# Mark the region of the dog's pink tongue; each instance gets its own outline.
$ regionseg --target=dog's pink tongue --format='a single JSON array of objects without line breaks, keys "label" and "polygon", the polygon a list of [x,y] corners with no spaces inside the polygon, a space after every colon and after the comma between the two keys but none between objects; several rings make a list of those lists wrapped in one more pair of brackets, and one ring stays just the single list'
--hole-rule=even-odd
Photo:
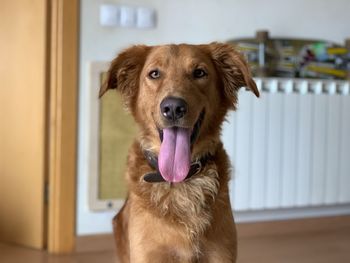
[{"label": "dog's pink tongue", "polygon": [[191,155],[190,148],[190,129],[181,128],[175,127],[177,128],[168,128],[163,130],[163,141],[161,145],[159,154],[158,159],[159,170],[162,176],[166,181],[171,182],[179,182],[183,181],[186,177],[189,171],[190,167],[190,159]]}]

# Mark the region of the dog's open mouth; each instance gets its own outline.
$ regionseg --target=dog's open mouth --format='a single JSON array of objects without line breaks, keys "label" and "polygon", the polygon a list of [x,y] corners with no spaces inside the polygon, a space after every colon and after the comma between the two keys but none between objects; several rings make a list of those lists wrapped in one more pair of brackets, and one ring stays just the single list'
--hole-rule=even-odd
[{"label": "dog's open mouth", "polygon": [[169,127],[159,131],[161,142],[160,153],[159,151],[158,161],[159,171],[164,179],[169,182],[179,182],[183,181],[186,177],[190,169],[191,157],[191,146],[196,140],[199,134],[200,128],[205,114],[204,109],[200,115],[193,128],[186,128],[175,126]]},{"label": "dog's open mouth", "polygon": [[[201,125],[205,115],[205,111],[203,110],[200,115],[193,128],[192,131],[190,139],[191,144],[192,146],[198,137]],[[163,130],[158,128],[159,136],[162,143],[163,141]],[[171,128],[179,128],[175,126]]]}]

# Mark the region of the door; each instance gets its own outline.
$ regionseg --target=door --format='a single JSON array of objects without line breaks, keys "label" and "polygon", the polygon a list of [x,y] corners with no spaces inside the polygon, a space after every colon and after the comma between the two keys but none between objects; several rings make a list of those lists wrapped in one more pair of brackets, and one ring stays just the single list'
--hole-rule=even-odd
[{"label": "door", "polygon": [[7,241],[35,248],[43,248],[45,243],[45,216],[44,193],[45,171],[47,167],[45,163],[45,145],[46,135],[45,131],[46,105],[46,68],[47,64],[46,49],[47,13],[47,5],[45,0],[19,1],[5,0],[1,2],[0,13],[0,130],[0,240]]},{"label": "door", "polygon": [[40,249],[47,248],[48,252],[59,253],[73,252],[75,243],[75,199],[77,111],[77,81],[79,0],[39,0],[23,1],[1,0],[0,11],[0,241],[9,242]]}]

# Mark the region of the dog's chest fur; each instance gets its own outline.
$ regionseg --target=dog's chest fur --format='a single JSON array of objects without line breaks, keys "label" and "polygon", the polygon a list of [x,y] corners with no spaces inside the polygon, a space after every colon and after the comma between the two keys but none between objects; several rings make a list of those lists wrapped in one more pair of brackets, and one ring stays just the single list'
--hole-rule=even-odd
[{"label": "dog's chest fur", "polygon": [[211,211],[211,207],[215,201],[219,188],[218,174],[215,165],[210,165],[201,173],[183,183],[175,185],[164,184],[152,185],[149,195],[150,199],[150,204],[154,209],[158,216],[163,217],[186,228],[187,235],[192,239],[204,233],[207,227],[210,225],[212,217]]},{"label": "dog's chest fur", "polygon": [[[149,189],[147,201],[143,203],[145,207],[144,211],[152,211],[153,217],[161,221],[170,228],[181,230],[176,233],[183,244],[188,244],[188,246],[184,245],[182,249],[177,249],[176,253],[181,253],[176,256],[182,257],[181,252],[185,258],[192,258],[191,262],[197,262],[192,260],[199,259],[203,251],[203,247],[202,242],[206,232],[212,223],[213,220],[212,207],[215,204],[220,185],[217,171],[215,165],[211,165],[205,168],[202,173],[195,176],[184,183],[174,185],[170,185],[166,183],[148,185]],[[168,244],[167,248],[175,245],[166,241],[170,238],[165,236],[163,242]]]}]

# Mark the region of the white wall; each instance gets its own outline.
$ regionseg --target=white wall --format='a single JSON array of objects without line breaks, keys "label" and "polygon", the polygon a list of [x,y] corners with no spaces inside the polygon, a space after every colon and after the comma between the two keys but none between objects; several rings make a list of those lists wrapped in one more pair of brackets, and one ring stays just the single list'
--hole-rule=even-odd
[{"label": "white wall", "polygon": [[[346,37],[350,37],[350,0],[267,0],[263,1],[253,0],[125,0],[118,1],[114,0],[107,1],[98,0],[81,0],[80,70],[79,142],[78,171],[77,235],[106,232],[112,231],[110,221],[114,213],[109,212],[95,213],[90,212],[87,205],[89,156],[90,94],[88,87],[89,61],[109,61],[122,49],[131,44],[142,43],[148,44],[175,43],[183,42],[192,43],[204,43],[214,41],[225,41],[232,38],[243,37],[253,37],[257,29],[268,29],[271,36],[317,38],[334,41],[342,43]],[[99,26],[99,6],[103,3],[115,3],[156,8],[158,15],[158,25],[156,29],[146,30],[118,28],[107,28]]]}]

